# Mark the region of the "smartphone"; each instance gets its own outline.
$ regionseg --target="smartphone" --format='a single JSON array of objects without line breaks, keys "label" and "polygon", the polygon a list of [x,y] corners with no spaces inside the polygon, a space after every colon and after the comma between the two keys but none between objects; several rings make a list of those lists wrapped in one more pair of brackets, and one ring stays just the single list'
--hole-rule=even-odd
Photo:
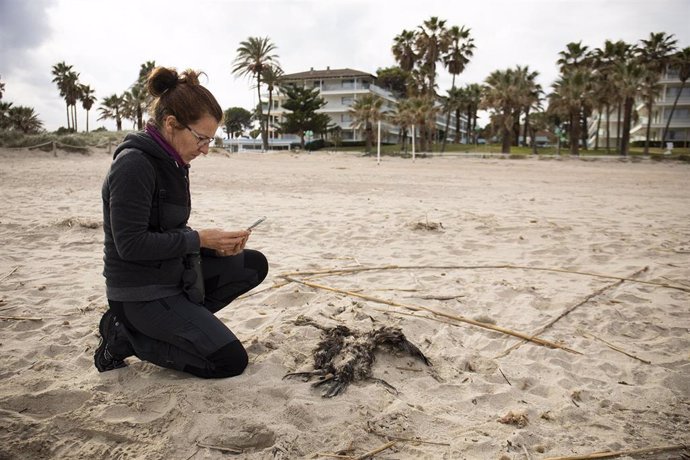
[{"label": "smartphone", "polygon": [[266,220],[266,216],[263,216],[250,225],[247,229],[247,230],[251,230],[260,224],[265,220]]}]

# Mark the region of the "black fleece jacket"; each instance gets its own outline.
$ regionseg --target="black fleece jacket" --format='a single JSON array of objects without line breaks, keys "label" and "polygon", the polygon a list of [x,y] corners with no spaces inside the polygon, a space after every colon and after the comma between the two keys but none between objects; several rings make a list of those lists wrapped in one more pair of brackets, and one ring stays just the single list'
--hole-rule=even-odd
[{"label": "black fleece jacket", "polygon": [[181,167],[146,133],[140,132],[128,135],[114,153],[114,159],[102,187],[104,242],[104,275],[106,279],[106,292],[108,299],[119,301],[146,301],[182,293],[182,275],[184,268],[184,255],[199,251],[200,242],[198,233],[187,226],[191,210],[188,168]]}]

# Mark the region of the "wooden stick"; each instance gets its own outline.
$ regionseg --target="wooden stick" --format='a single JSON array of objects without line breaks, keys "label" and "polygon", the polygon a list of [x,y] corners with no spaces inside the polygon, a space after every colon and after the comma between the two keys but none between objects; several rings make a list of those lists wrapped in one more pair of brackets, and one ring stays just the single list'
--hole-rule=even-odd
[{"label": "wooden stick", "polygon": [[448,270],[496,269],[513,269],[564,273],[624,281],[628,281],[636,283],[656,286],[690,292],[690,288],[664,283],[627,278],[617,276],[588,272],[546,267],[535,267],[506,264],[500,264],[498,265],[479,265],[457,266],[401,266],[395,265],[364,267],[355,267],[338,269],[290,272],[279,275],[280,277],[291,276],[321,274],[333,274],[352,273],[364,271],[387,270],[431,269]]},{"label": "wooden stick", "polygon": [[598,337],[593,334],[585,332],[581,329],[578,329],[578,332],[582,335],[586,337],[590,337],[602,342],[610,348],[614,350],[632,358],[640,361],[646,364],[652,364],[651,362],[640,358],[634,355],[629,353],[622,349],[610,343],[605,340]]},{"label": "wooden stick", "polygon": [[212,449],[235,454],[241,454],[244,452],[242,449],[220,446],[212,445],[199,442],[197,442],[197,446],[200,447]]},{"label": "wooden stick", "polygon": [[19,266],[15,266],[12,270],[1,278],[0,277],[0,281],[4,281],[5,279],[9,277],[18,270]]},{"label": "wooden stick", "polygon": [[394,446],[399,441],[391,441],[377,448],[358,457],[356,457],[356,460],[365,460],[377,454]]},{"label": "wooden stick", "polygon": [[[558,316],[547,323],[532,334],[533,337],[542,334],[547,329],[554,325],[558,321],[569,314],[576,309],[590,301],[591,299],[600,295],[604,292],[610,289],[618,286],[624,282],[624,280],[619,280],[600,289],[589,295],[582,301],[572,306],[567,308]],[[493,358],[496,359],[506,356],[526,342],[524,341],[517,343],[510,347],[500,354]],[[645,267],[637,271],[630,276],[635,276],[647,270],[649,267]]]},{"label": "wooden stick", "polygon": [[449,443],[438,442],[428,441],[412,438],[408,438],[395,436],[379,432],[368,426],[367,431],[375,435],[389,439],[399,441],[415,443],[427,444],[445,446],[450,446]]},{"label": "wooden stick", "polygon": [[562,349],[569,352],[577,354],[582,354],[582,353],[556,343],[511,330],[495,325],[474,320],[458,315],[453,315],[427,307],[399,303],[367,295],[344,290],[309,282],[287,276],[283,276],[284,279],[297,283],[320,289],[327,290],[365,299],[375,302],[408,309],[415,311],[426,311],[439,316],[466,323],[479,327],[510,335],[548,347]]},{"label": "wooden stick", "polygon": [[20,321],[24,320],[29,321],[43,321],[43,318],[37,317],[28,317],[8,316],[0,316],[0,320],[13,320]]},{"label": "wooden stick", "polygon": [[551,457],[543,460],[584,460],[608,458],[612,458],[626,455],[630,455],[630,456],[642,454],[667,452],[679,450],[688,449],[688,445],[679,445],[656,447],[619,451],[598,452],[575,456],[571,456]]}]

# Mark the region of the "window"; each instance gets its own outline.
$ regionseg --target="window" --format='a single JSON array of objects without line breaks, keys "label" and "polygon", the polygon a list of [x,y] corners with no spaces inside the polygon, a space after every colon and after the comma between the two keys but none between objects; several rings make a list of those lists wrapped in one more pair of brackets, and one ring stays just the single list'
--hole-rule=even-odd
[{"label": "window", "polygon": [[352,96],[346,96],[341,98],[341,104],[345,106],[350,106],[353,104],[353,100],[354,101]]},{"label": "window", "polygon": [[342,81],[342,88],[345,89],[354,89],[354,80],[352,79],[345,79],[343,80]]},{"label": "window", "polygon": [[346,114],[341,114],[341,122],[351,122],[352,120],[352,116],[348,113]]}]

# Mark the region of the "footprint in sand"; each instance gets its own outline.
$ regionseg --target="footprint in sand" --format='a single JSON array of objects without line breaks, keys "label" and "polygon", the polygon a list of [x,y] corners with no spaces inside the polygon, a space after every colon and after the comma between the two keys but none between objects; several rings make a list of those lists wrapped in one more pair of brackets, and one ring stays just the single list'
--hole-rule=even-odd
[{"label": "footprint in sand", "polygon": [[0,408],[10,410],[31,417],[38,419],[45,419],[60,414],[70,412],[77,409],[83,405],[86,401],[92,397],[91,393],[84,391],[56,390],[51,390],[46,392],[37,394],[28,394],[11,397],[0,400]]}]

